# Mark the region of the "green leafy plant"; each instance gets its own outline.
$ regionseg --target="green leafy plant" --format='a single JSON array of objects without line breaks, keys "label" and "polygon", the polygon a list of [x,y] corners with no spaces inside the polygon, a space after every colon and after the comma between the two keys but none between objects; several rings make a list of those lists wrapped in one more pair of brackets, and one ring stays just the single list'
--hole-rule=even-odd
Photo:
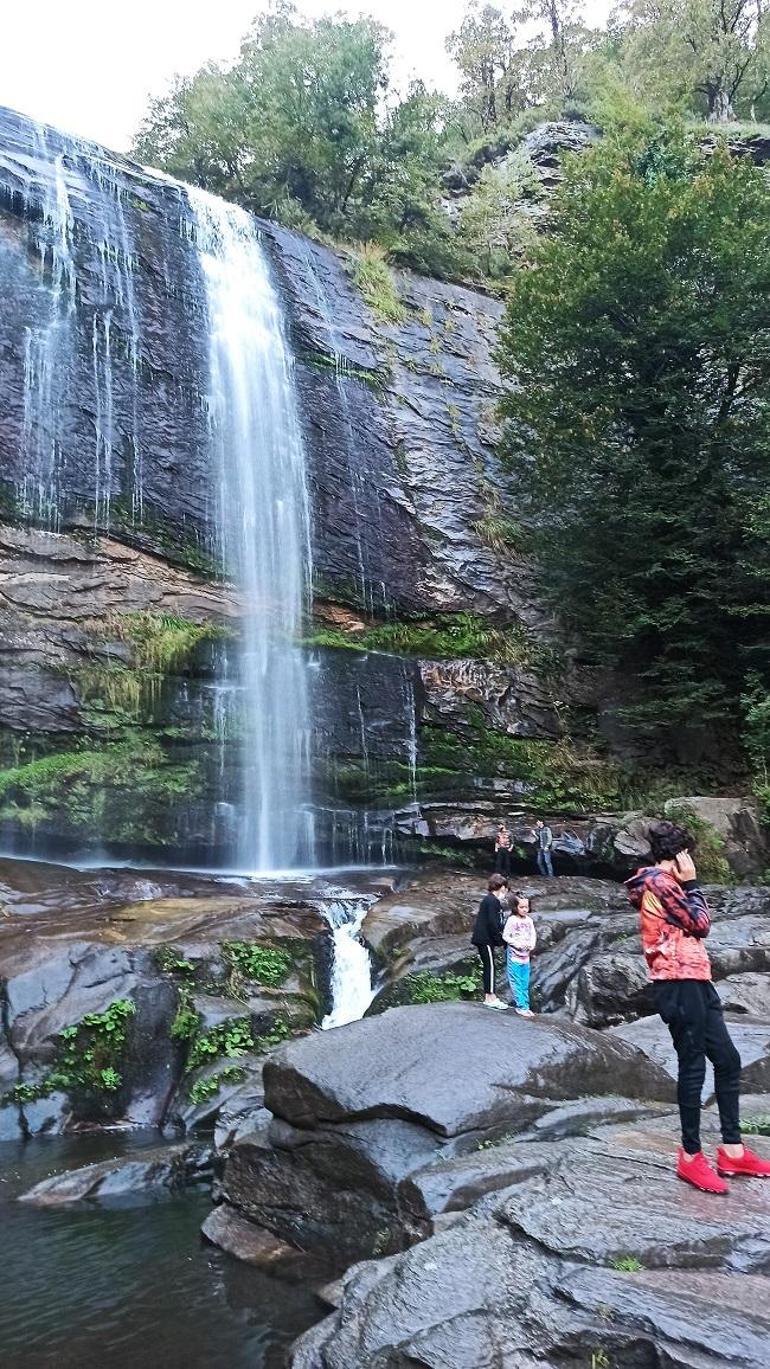
[{"label": "green leafy plant", "polygon": [[158,947],[153,953],[153,958],[158,969],[164,973],[188,976],[194,973],[195,967],[192,962],[179,956],[174,947],[167,944]]},{"label": "green leafy plant", "polygon": [[434,975],[427,971],[410,975],[407,982],[410,1002],[423,1004],[446,1001],[455,1001],[478,993],[480,979],[474,975],[468,975],[449,973]]},{"label": "green leafy plant", "polygon": [[181,988],[179,992],[177,1010],[169,1031],[170,1037],[174,1040],[184,1041],[194,1039],[198,1031],[200,1023],[200,1017],[197,1011],[193,1008],[189,990]]},{"label": "green leafy plant", "polygon": [[744,1119],[742,1125],[742,1130],[749,1134],[770,1136],[770,1115],[758,1115],[760,1116],[749,1117]]},{"label": "green leafy plant", "polygon": [[239,973],[244,979],[251,980],[269,987],[276,987],[283,983],[290,971],[292,962],[290,957],[285,951],[270,947],[266,947],[255,942],[223,942],[221,948],[231,968]]},{"label": "green leafy plant", "polygon": [[257,1048],[249,1017],[227,1019],[194,1038],[188,1055],[186,1067],[188,1072],[219,1057],[237,1058]]},{"label": "green leafy plant", "polygon": [[54,1066],[38,1084],[20,1083],[5,1095],[2,1101],[23,1103],[47,1096],[56,1091],[98,1096],[117,1092],[123,1081],[119,1067],[126,1043],[128,1023],[137,1011],[133,1000],[124,999],[113,1002],[104,1012],[87,1014],[80,1021],[63,1029],[56,1038]]},{"label": "green leafy plant", "polygon": [[218,1094],[223,1085],[230,1083],[239,1083],[244,1081],[247,1076],[246,1071],[243,1067],[235,1066],[230,1066],[215,1075],[195,1081],[191,1086],[188,1092],[189,1101],[194,1105],[200,1105]]},{"label": "green leafy plant", "polygon": [[610,1262],[613,1269],[619,1272],[640,1272],[644,1267],[638,1258],[631,1256],[623,1256],[614,1259]]}]

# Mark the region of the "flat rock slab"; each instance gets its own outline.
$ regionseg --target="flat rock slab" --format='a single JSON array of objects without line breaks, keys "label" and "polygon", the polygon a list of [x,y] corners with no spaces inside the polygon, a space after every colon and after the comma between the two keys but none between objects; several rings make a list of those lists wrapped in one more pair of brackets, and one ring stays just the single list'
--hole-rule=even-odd
[{"label": "flat rock slab", "polygon": [[97,1163],[55,1175],[39,1183],[21,1196],[19,1200],[41,1207],[61,1207],[86,1200],[122,1199],[127,1197],[180,1189],[211,1172],[211,1147],[184,1143],[179,1145],[162,1147]]},{"label": "flat rock slab", "polygon": [[290,1044],[267,1062],[264,1070],[265,1106],[277,1116],[303,1128],[357,1118],[398,1117],[415,1122],[445,1137],[507,1123],[519,1130],[554,1100],[605,1094],[667,1102],[673,1099],[671,1078],[641,1052],[621,1040],[550,1017],[525,1021],[514,1014],[493,1012],[477,1004],[451,1003],[397,1008],[326,1034],[316,1034]]},{"label": "flat rock slab", "polygon": [[[742,1015],[738,1016],[726,1015],[727,1024],[742,1061],[742,1088],[747,1092],[765,1093],[770,1091],[770,1020]],[[677,1058],[668,1028],[657,1015],[645,1018],[610,1029],[609,1035],[638,1047],[675,1079],[677,1075]]]},{"label": "flat rock slab", "polygon": [[683,1369],[767,1369],[769,1279],[689,1273],[685,1282],[674,1272],[636,1274],[562,1263],[515,1243],[493,1224],[469,1219],[396,1258],[359,1265],[344,1279],[339,1309],[297,1341],[290,1358],[291,1369],[401,1369],[412,1362],[430,1369],[548,1369],[605,1365],[625,1369],[656,1365]]},{"label": "flat rock slab", "polygon": [[211,1243],[242,1262],[263,1268],[283,1263],[292,1258],[296,1258],[299,1252],[264,1229],[239,1216],[229,1207],[223,1205],[214,1208],[203,1224],[201,1230],[204,1237]]},{"label": "flat rock slab", "polygon": [[618,1153],[621,1147],[595,1148],[590,1142],[568,1154],[544,1174],[516,1187],[501,1199],[496,1218],[507,1223],[519,1238],[523,1235],[554,1254],[592,1264],[610,1264],[631,1255],[647,1268],[693,1267],[731,1270],[735,1272],[770,1274],[770,1183],[761,1180],[733,1181],[729,1195],[716,1199],[676,1180],[673,1171],[674,1148],[670,1144],[665,1157],[663,1138],[653,1137],[647,1153],[643,1153],[644,1133],[640,1132],[637,1153]]}]

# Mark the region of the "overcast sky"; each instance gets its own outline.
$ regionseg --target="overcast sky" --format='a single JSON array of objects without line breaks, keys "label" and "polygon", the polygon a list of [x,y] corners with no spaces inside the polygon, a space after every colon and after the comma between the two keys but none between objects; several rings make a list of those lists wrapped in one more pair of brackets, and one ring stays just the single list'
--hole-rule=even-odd
[{"label": "overcast sky", "polygon": [[[5,0],[0,37],[0,103],[121,152],[126,151],[151,96],[163,93],[174,74],[191,72],[208,59],[233,59],[253,17],[268,7],[259,0],[123,0],[119,7],[114,0]],[[404,83],[413,72],[447,90],[453,85],[453,70],[444,50],[445,36],[455,28],[465,8],[465,0],[369,0],[350,4],[340,0],[300,0],[296,8],[311,17],[342,9],[353,16],[363,12],[373,15],[395,32],[394,56],[397,79]],[[589,0],[585,8],[597,16],[606,12],[607,0]]]}]

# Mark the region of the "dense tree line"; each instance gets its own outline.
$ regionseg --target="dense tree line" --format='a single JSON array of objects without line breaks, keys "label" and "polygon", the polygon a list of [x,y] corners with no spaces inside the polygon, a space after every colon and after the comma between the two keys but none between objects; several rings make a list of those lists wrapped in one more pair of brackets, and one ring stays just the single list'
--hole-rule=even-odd
[{"label": "dense tree line", "polygon": [[734,741],[742,726],[759,776],[770,759],[770,642],[766,633],[770,609],[770,345],[770,191],[763,171],[721,149],[706,156],[697,140],[678,129],[651,128],[606,139],[572,163],[553,206],[548,232],[533,246],[530,269],[514,276],[500,351],[504,369],[513,381],[505,399],[506,449],[522,506],[528,509],[545,590],[592,660],[618,669],[627,683],[625,715],[636,731],[673,742],[682,759],[699,737],[712,750],[715,738]]},{"label": "dense tree line", "polygon": [[[765,116],[770,100],[766,21],[760,0],[626,0],[605,31],[589,29],[572,0],[527,0],[515,11],[474,3],[446,44],[459,73],[459,95],[452,100],[416,81],[406,92],[394,89],[389,62],[390,33],[369,18],[302,20],[292,6],[280,0],[276,9],[255,21],[234,64],[206,66],[151,103],[133,151],[142,160],[291,225],[344,240],[378,242],[393,260],[442,275],[505,277],[528,247],[536,189],[521,158],[510,157],[525,130],[543,118],[572,114],[610,125],[647,111],[671,109],[719,122]],[[446,185],[455,183],[470,191],[454,215],[446,214]]]}]

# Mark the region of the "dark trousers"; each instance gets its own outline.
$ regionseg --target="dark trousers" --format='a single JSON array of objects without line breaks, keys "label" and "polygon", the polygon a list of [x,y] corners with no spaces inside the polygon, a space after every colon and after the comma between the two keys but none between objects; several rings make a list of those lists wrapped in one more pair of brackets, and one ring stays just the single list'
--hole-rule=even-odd
[{"label": "dark trousers", "polygon": [[493,994],[495,991],[495,968],[493,947],[487,945],[478,945],[476,947],[482,963],[483,975],[483,989],[485,994]]},{"label": "dark trousers", "polygon": [[511,870],[511,853],[509,848],[498,848],[496,853],[495,870],[506,877],[510,876]]},{"label": "dark trousers", "polygon": [[739,1098],[741,1059],[725,1025],[721,1002],[712,983],[698,980],[656,981],[654,992],[656,1009],[669,1028],[678,1057],[678,1094],[683,1148],[689,1154],[696,1154],[701,1150],[700,1135],[701,1096],[708,1058],[713,1064],[715,1089],[723,1143],[740,1145]]}]

